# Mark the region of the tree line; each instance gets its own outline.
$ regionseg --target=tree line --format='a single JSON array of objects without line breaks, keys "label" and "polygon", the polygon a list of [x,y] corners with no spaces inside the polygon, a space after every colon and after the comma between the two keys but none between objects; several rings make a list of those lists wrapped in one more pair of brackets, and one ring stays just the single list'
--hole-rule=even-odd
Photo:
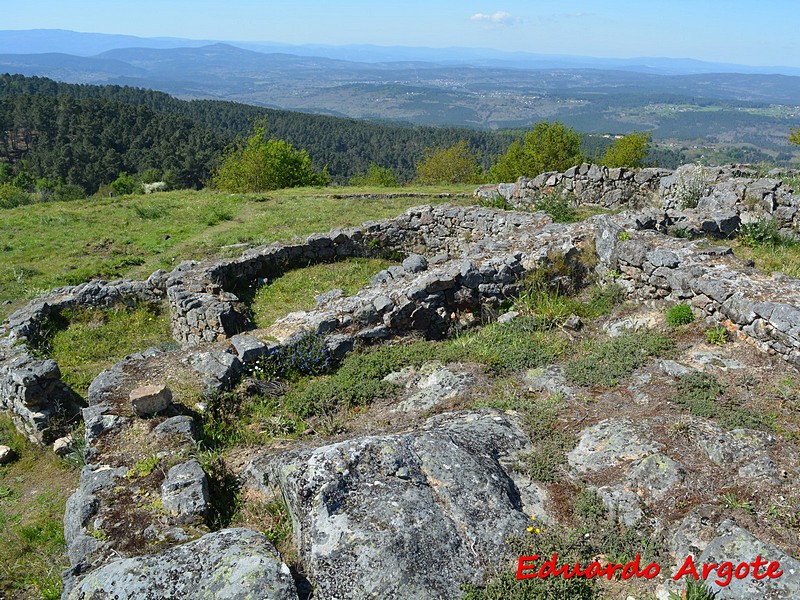
[{"label": "tree line", "polygon": [[[521,175],[533,176],[545,170],[562,170],[588,159],[612,166],[640,166],[654,161],[648,133],[633,133],[611,142],[598,136],[584,136],[560,123],[538,123],[529,131],[512,130],[497,132],[381,123],[269,109],[227,101],[180,100],[165,93],[131,87],[66,84],[39,77],[0,74],[0,187],[36,192],[61,200],[105,190],[122,194],[142,182],[165,181],[171,187],[196,188],[208,185],[237,190],[329,183],[391,186],[414,180],[421,183],[513,181]],[[678,159],[664,155],[664,161]],[[281,169],[294,174],[278,174]]]}]

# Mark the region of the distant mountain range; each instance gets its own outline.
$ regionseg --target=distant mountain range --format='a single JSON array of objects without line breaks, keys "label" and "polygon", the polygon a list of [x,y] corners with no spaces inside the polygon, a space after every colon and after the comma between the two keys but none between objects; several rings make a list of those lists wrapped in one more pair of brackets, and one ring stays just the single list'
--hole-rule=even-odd
[{"label": "distant mountain range", "polygon": [[112,50],[126,48],[141,48],[160,49],[202,47],[221,42],[240,48],[265,53],[278,53],[370,63],[377,62],[433,62],[441,64],[465,64],[477,66],[528,69],[589,69],[618,70],[667,75],[714,73],[774,74],[800,76],[800,68],[780,66],[755,66],[710,62],[686,58],[644,57],[626,58],[608,58],[539,54],[523,52],[510,52],[484,48],[453,47],[441,48],[365,45],[297,45],[263,42],[251,42],[216,40],[197,40],[167,37],[141,37],[125,35],[74,32],[66,30],[37,29],[33,30],[0,30],[0,54],[26,54],[59,53],[88,57]]},{"label": "distant mountain range", "polygon": [[129,85],[163,91],[184,99],[231,100],[265,107],[356,118],[442,126],[462,126],[485,129],[527,128],[537,121],[557,119],[588,133],[624,133],[636,130],[651,131],[657,140],[688,146],[699,142],[732,146],[747,145],[791,158],[787,131],[800,125],[800,69],[751,67],[666,58],[616,59],[539,55],[470,48],[422,48],[362,46],[302,46],[92,34],[55,30],[25,31],[0,31],[0,72],[42,76],[69,83]]}]

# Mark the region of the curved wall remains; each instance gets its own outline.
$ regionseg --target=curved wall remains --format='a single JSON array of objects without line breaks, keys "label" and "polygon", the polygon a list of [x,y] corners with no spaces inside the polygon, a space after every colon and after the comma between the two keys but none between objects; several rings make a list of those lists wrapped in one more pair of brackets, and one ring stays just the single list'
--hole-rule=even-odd
[{"label": "curved wall remains", "polygon": [[[575,260],[589,252],[597,254],[597,272],[622,284],[632,297],[686,300],[707,317],[723,323],[744,337],[800,366],[800,294],[797,280],[760,273],[730,255],[730,251],[663,235],[680,228],[683,234],[727,236],[743,224],[768,218],[786,231],[797,228],[800,199],[777,178],[756,178],[754,171],[735,166],[692,173],[693,164],[671,172],[655,169],[636,171],[582,165],[561,173],[546,173],[534,179],[478,188],[477,196],[488,197],[499,194],[523,206],[530,206],[541,190],[565,189],[580,200],[615,208],[646,203],[651,205],[570,225],[554,224],[545,213],[443,205],[414,207],[398,217],[310,236],[302,243],[277,244],[251,249],[234,259],[183,263],[168,274],[159,270],[146,281],[93,282],[55,290],[14,313],[0,331],[0,406],[9,410],[30,439],[49,443],[59,432],[58,425],[76,414],[75,396],[61,382],[58,367],[53,360],[35,358],[28,347],[49,315],[77,306],[110,307],[119,303],[168,301],[174,338],[185,348],[202,348],[253,328],[247,307],[240,297],[249,286],[278,277],[287,270],[351,257],[420,255],[376,275],[370,285],[353,296],[325,295],[314,310],[290,315],[278,322],[279,339],[285,340],[301,329],[329,336],[332,346],[343,353],[358,340],[382,340],[414,329],[427,332],[444,331],[457,315],[493,307],[517,293],[519,278],[556,254]],[[235,348],[198,361],[210,378],[229,386],[241,361]],[[693,207],[686,206],[686,182],[695,184]],[[217,375],[215,364],[232,371]]]}]

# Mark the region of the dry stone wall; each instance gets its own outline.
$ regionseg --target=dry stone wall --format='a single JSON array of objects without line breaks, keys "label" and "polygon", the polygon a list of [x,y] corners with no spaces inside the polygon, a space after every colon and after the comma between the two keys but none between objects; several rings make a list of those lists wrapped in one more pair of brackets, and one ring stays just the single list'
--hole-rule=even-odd
[{"label": "dry stone wall", "polygon": [[[236,259],[183,263],[171,272],[157,271],[146,281],[93,282],[57,290],[34,301],[10,317],[0,336],[0,402],[33,440],[50,441],[58,433],[53,424],[77,412],[73,396],[62,382],[55,362],[33,358],[27,345],[50,314],[76,306],[108,307],[120,302],[168,300],[174,337],[185,348],[200,348],[253,329],[243,297],[250,287],[266,283],[290,269],[351,257],[391,256],[408,260],[375,276],[370,285],[349,298],[336,293],[322,295],[315,310],[288,315],[270,332],[283,342],[302,329],[328,336],[330,348],[339,357],[359,340],[385,339],[415,329],[434,335],[445,332],[455,317],[492,308],[518,292],[518,280],[551,256],[560,255],[572,260],[596,251],[599,274],[622,283],[633,297],[689,300],[698,312],[723,323],[758,345],[798,364],[800,321],[797,317],[798,283],[792,279],[766,276],[729,256],[727,250],[715,250],[664,235],[681,229],[683,235],[728,236],[743,224],[772,219],[783,231],[793,232],[798,225],[800,199],[778,178],[758,178],[752,169],[740,166],[711,169],[688,165],[672,172],[656,169],[631,170],[582,165],[561,173],[546,173],[534,179],[478,189],[478,197],[499,194],[523,207],[531,205],[539,192],[558,187],[574,194],[578,201],[630,210],[572,225],[555,224],[543,213],[445,205],[416,207],[395,218],[310,236],[301,242],[249,249]],[[211,392],[232,384],[243,368],[237,349],[201,352],[193,363]],[[265,349],[257,345],[247,351],[257,354]]]},{"label": "dry stone wall", "polygon": [[38,298],[14,313],[0,328],[0,409],[8,410],[20,430],[33,441],[39,443],[50,443],[72,425],[80,412],[75,394],[62,382],[59,368],[54,360],[36,357],[32,348],[47,320],[63,310],[78,307],[90,307],[109,308],[117,304],[141,302],[161,302],[164,297],[165,271],[157,271],[145,282],[124,280],[112,282],[95,281],[75,286],[60,288]]},{"label": "dry stone wall", "polygon": [[[268,332],[284,344],[302,330],[323,335],[335,358],[340,358],[358,342],[369,343],[417,330],[435,337],[471,313],[489,312],[518,292],[520,279],[546,261],[561,260],[593,268],[603,281],[619,283],[631,298],[690,302],[697,314],[724,325],[738,336],[800,368],[800,280],[762,273],[733,255],[729,248],[702,239],[688,240],[667,235],[678,227],[686,234],[724,237],[744,223],[770,219],[787,232],[795,229],[800,199],[777,178],[760,178],[739,167],[697,173],[687,166],[675,172],[611,170],[581,166],[566,172],[495,188],[524,205],[529,191],[559,186],[580,196],[579,200],[630,210],[573,224],[555,224],[545,213],[444,205],[414,207],[398,217],[310,236],[301,242],[255,248],[234,259],[183,263],[169,274],[159,270],[146,281],[94,282],[54,291],[12,315],[0,335],[0,401],[33,440],[51,442],[64,418],[78,413],[73,394],[61,381],[57,363],[32,357],[29,347],[47,318],[64,309],[79,306],[105,307],[138,301],[169,303],[174,335],[183,348],[167,353],[153,349],[128,357],[96,378],[89,390],[89,407],[84,410],[88,462],[64,519],[71,568],[65,575],[65,597],[76,598],[109,584],[109,573],[138,577],[155,565],[179,565],[196,550],[213,569],[228,547],[251,543],[268,568],[259,586],[279,585],[281,594],[293,598],[293,585],[272,547],[246,530],[208,533],[205,472],[190,456],[194,445],[194,423],[188,415],[166,412],[153,430],[153,452],[163,445],[182,460],[151,482],[157,501],[127,483],[130,468],[120,441],[142,424],[126,403],[137,373],[156,374],[166,364],[179,365],[212,393],[234,384],[247,365],[272,347],[246,332],[252,328],[243,297],[249,287],[266,283],[293,268],[350,257],[393,256],[403,263],[376,274],[367,287],[348,297],[335,290],[320,296],[314,309],[285,316]],[[497,415],[478,415],[465,427],[467,441],[503,425]],[[132,511],[159,504],[170,513],[169,518],[140,513],[136,527],[126,523],[117,509],[125,500]],[[257,484],[267,474],[288,482],[286,465],[274,459],[252,475]],[[412,453],[395,469],[398,486],[417,476]],[[141,558],[123,548],[121,532],[159,554]],[[532,492],[524,507],[515,505],[511,517],[521,525],[541,494]],[[301,502],[289,506],[297,523],[316,526]],[[235,580],[224,585],[231,598],[247,591]],[[452,514],[447,522],[474,525],[475,517]],[[327,449],[298,453],[298,461],[334,452]],[[427,429],[402,443],[429,443]],[[494,489],[486,497],[495,499],[503,514],[506,499]],[[322,577],[327,556],[320,551],[317,578]],[[337,580],[333,577],[320,583],[336,593]],[[380,448],[383,438],[355,441]],[[448,454],[462,452],[457,437]],[[188,586],[202,580],[202,575],[191,575]],[[196,491],[184,498],[177,493],[190,488]],[[502,438],[488,436],[487,448]],[[687,189],[697,198],[687,203]],[[484,540],[488,548],[500,540]],[[512,442],[523,445],[515,433]]]}]

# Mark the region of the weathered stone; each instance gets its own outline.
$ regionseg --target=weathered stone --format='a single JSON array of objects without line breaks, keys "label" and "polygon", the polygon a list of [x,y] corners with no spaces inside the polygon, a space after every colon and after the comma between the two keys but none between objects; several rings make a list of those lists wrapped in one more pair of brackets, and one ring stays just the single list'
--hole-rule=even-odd
[{"label": "weathered stone", "polygon": [[550,365],[549,367],[533,369],[526,372],[525,377],[526,382],[530,391],[541,391],[545,390],[553,394],[562,394],[567,398],[574,397],[574,390],[567,383],[563,368],[559,365]]},{"label": "weathered stone", "polygon": [[639,431],[639,427],[635,425],[628,419],[603,421],[582,431],[577,446],[567,456],[569,464],[578,474],[597,471],[618,466],[624,463],[640,459],[660,451],[662,445],[649,439]]},{"label": "weathered stone", "polygon": [[16,459],[16,454],[13,449],[8,446],[0,445],[0,465],[7,464],[11,462]]},{"label": "weathered stone", "polygon": [[403,260],[402,267],[410,273],[416,273],[427,269],[428,263],[424,256],[417,254],[411,254]]},{"label": "weathered stone", "polygon": [[662,454],[652,454],[632,465],[628,472],[628,481],[631,488],[640,496],[646,496],[656,499],[661,499],[686,478],[686,471],[682,465],[669,457]]},{"label": "weathered stone", "polygon": [[221,351],[211,351],[197,354],[190,356],[189,361],[192,365],[201,375],[205,375],[207,385],[217,390],[221,389],[231,384],[236,376],[241,372],[242,364],[239,358],[227,352]]},{"label": "weathered stone", "polygon": [[638,498],[634,492],[619,485],[612,486],[604,486],[594,489],[600,497],[615,519],[629,527],[633,526],[642,520],[643,514]]},{"label": "weathered stone", "polygon": [[415,375],[414,381],[406,383],[406,388],[414,392],[395,407],[396,412],[420,412],[431,409],[465,392],[472,385],[474,378],[467,372],[455,372],[436,362],[423,364]]},{"label": "weathered stone", "polygon": [[325,340],[325,345],[332,358],[337,361],[339,361],[343,359],[345,355],[353,349],[355,341],[353,336],[344,334],[328,335]]},{"label": "weathered stone", "polygon": [[155,427],[153,431],[156,436],[163,437],[174,435],[181,436],[190,439],[194,439],[195,435],[195,426],[194,419],[187,415],[179,415],[167,419]]},{"label": "weathered stone", "polygon": [[295,524],[295,539],[319,597],[355,598],[359,597],[426,598],[457,597],[464,582],[478,581],[505,556],[505,536],[524,529],[534,512],[545,520],[543,491],[528,481],[515,485],[517,474],[502,465],[529,444],[526,437],[507,417],[495,412],[476,412],[430,418],[422,429],[411,433],[361,438],[315,449],[299,449],[259,459],[248,468],[250,480],[263,488],[265,477],[280,486]]},{"label": "weathered stone", "polygon": [[751,576],[739,579],[733,576],[727,586],[718,585],[713,577],[708,578],[707,583],[713,592],[720,593],[732,598],[757,598],[765,600],[786,600],[800,597],[800,562],[773,546],[758,539],[732,521],[724,521],[718,529],[719,536],[712,540],[697,559],[697,564],[721,564],[727,561],[737,565],[741,562],[748,562],[758,556],[767,561],[778,561],[784,577],[757,580]]},{"label": "weathered stone", "polygon": [[53,444],[53,452],[58,456],[63,457],[69,455],[75,448],[77,446],[74,438],[71,434],[57,439]]},{"label": "weathered stone", "polygon": [[711,461],[721,466],[732,466],[765,450],[775,442],[772,435],[766,432],[743,429],[738,429],[731,431],[726,431],[711,423],[704,421],[696,421],[693,427],[693,436],[697,444],[708,456]]},{"label": "weathered stone", "polygon": [[509,323],[519,316],[520,312],[512,310],[504,313],[497,318],[497,323]]},{"label": "weathered stone", "polygon": [[580,330],[583,326],[583,322],[579,316],[572,313],[564,322],[564,327],[569,330],[576,331]]},{"label": "weathered stone", "polygon": [[676,267],[680,264],[680,260],[674,252],[660,249],[656,249],[646,254],[646,260],[651,263],[655,267],[664,267],[672,269]]},{"label": "weathered stone", "polygon": [[164,510],[173,516],[180,523],[190,523],[198,518],[206,519],[210,510],[210,504],[207,477],[201,466],[195,459],[186,462],[170,468],[161,487],[161,496]]},{"label": "weathered stone", "polygon": [[222,598],[230,600],[245,600],[253,598],[276,600],[297,600],[297,590],[288,567],[282,562],[276,550],[263,534],[245,529],[225,529],[204,536],[192,542],[156,554],[114,561],[96,570],[80,581],[66,596],[66,600],[78,600],[84,598],[114,598],[120,600],[164,600],[176,598]]},{"label": "weathered stone", "polygon": [[132,409],[137,416],[144,417],[152,415],[166,410],[172,403],[172,393],[170,389],[163,385],[149,385],[140,387],[135,389],[130,392],[129,399]]},{"label": "weathered stone", "polygon": [[269,352],[269,346],[254,336],[243,334],[239,334],[231,337],[231,342],[236,353],[242,362],[252,362],[265,355]]},{"label": "weathered stone", "polygon": [[318,305],[322,305],[330,301],[341,297],[344,295],[343,290],[339,289],[334,289],[314,296],[315,302]]}]

